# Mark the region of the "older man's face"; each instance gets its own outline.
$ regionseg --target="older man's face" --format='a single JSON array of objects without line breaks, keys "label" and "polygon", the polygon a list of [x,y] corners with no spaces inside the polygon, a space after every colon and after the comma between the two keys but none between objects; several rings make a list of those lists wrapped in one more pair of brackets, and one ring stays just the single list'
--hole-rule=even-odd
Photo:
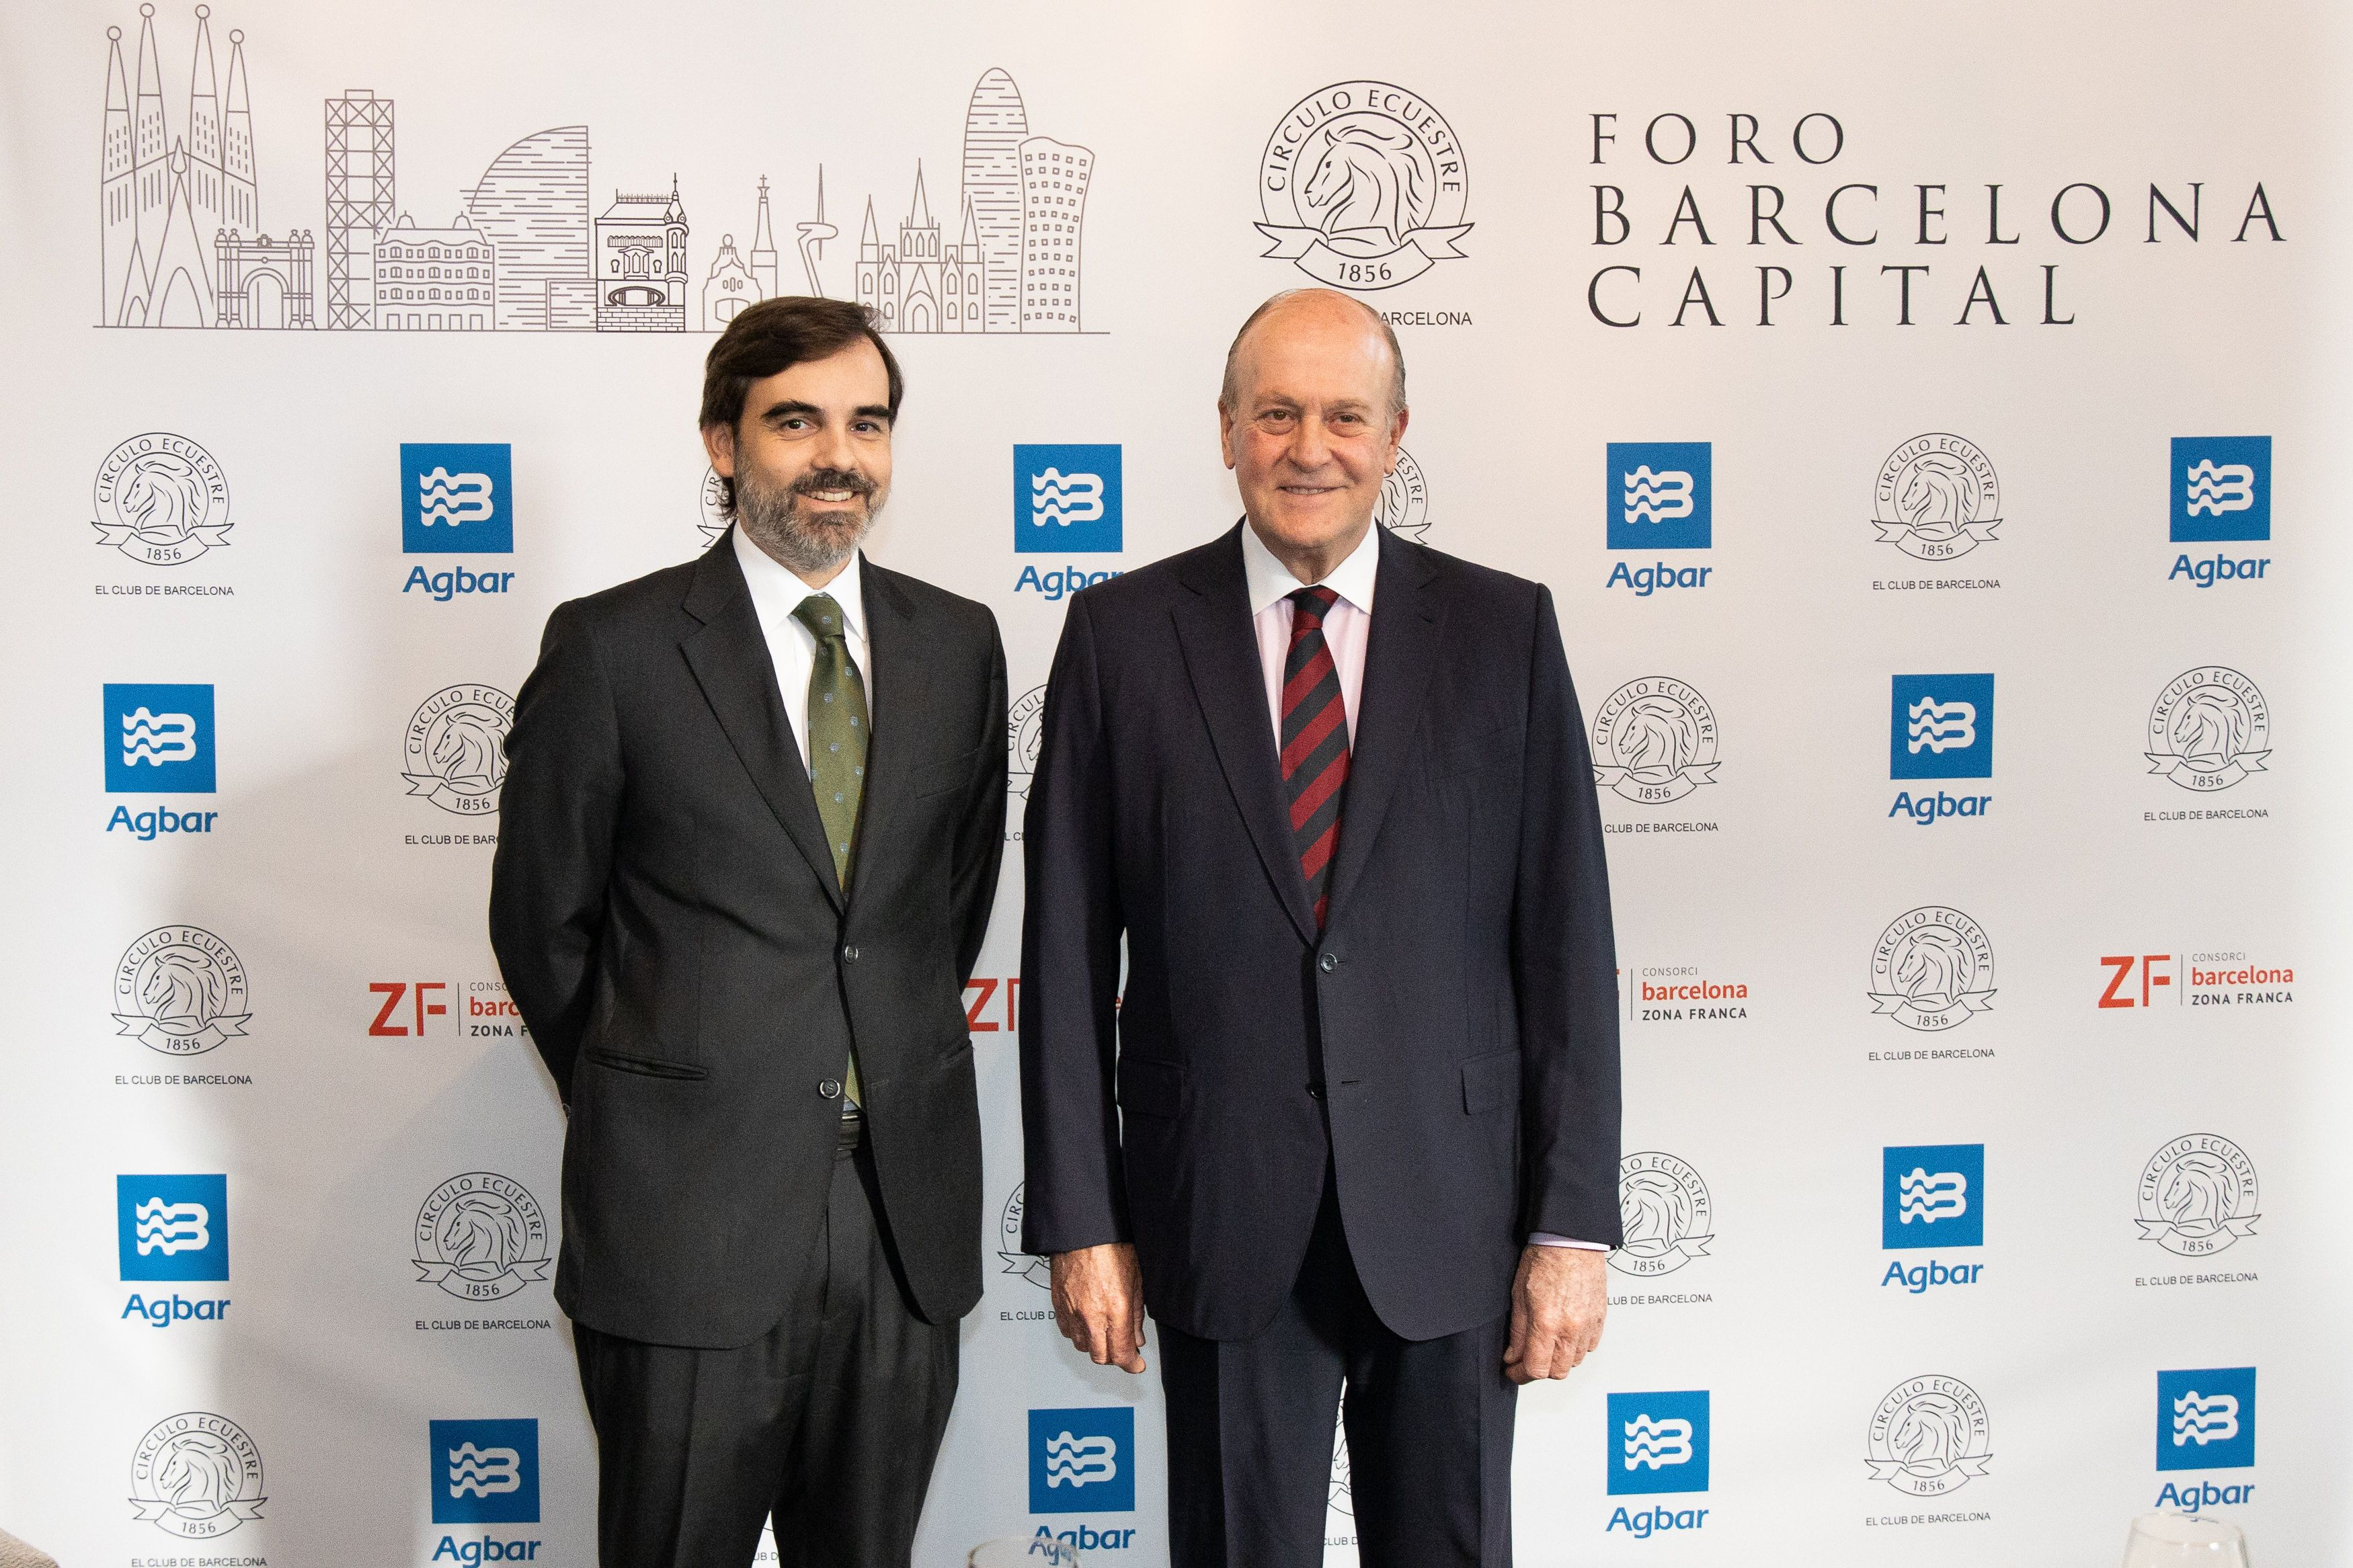
[{"label": "older man's face", "polygon": [[1395,371],[1383,333],[1353,300],[1311,294],[1271,310],[1251,331],[1237,357],[1235,405],[1220,412],[1224,459],[1234,471],[1247,513],[1261,532],[1296,551],[1323,551],[1361,539],[1376,509],[1383,480],[1394,466],[1407,416],[1388,411]]}]

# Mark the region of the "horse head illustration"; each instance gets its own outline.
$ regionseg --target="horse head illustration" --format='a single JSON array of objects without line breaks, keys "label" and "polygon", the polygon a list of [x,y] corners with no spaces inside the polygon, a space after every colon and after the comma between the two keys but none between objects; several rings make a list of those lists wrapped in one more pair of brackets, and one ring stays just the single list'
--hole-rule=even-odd
[{"label": "horse head illustration", "polygon": [[160,545],[186,542],[205,510],[205,486],[200,475],[182,459],[166,456],[153,456],[133,465],[125,475],[117,491],[117,510],[131,524],[133,535],[142,542]]},{"label": "horse head illustration", "polygon": [[1913,932],[1894,967],[1894,981],[1904,995],[1916,1003],[1931,1009],[1950,1006],[1961,989],[1961,982],[1968,970],[1968,958],[1957,935],[1936,927],[1925,927]]},{"label": "horse head illustration", "polygon": [[1899,1418],[1889,1438],[1890,1449],[1908,1465],[1939,1471],[1965,1452],[1968,1420],[1957,1403],[1943,1395],[1927,1395],[1909,1405]]},{"label": "horse head illustration", "polygon": [[2179,755],[2193,763],[2221,767],[2232,761],[2243,747],[2248,733],[2244,713],[2226,694],[2203,689],[2193,692],[2184,700],[2168,725],[2168,736]]},{"label": "horse head illustration", "polygon": [[430,759],[434,769],[445,781],[477,794],[486,794],[502,781],[507,764],[500,726],[494,716],[480,708],[462,707],[451,710],[431,747]]},{"label": "horse head illustration", "polygon": [[1419,223],[1426,200],[1421,169],[1412,157],[1414,143],[1410,135],[1367,123],[1341,123],[1331,132],[1329,144],[1319,158],[1301,192],[1307,207],[1320,215],[1316,226],[1328,236],[1356,230],[1379,230],[1394,245]]},{"label": "horse head illustration", "polygon": [[1618,736],[1617,750],[1623,765],[1638,773],[1653,773],[1664,778],[1680,771],[1698,749],[1698,731],[1683,706],[1662,698],[1645,698],[1633,704]]},{"label": "horse head illustration", "polygon": [[172,1445],[156,1471],[155,1483],[160,1498],[185,1508],[225,1503],[237,1497],[238,1461],[227,1444],[215,1434],[198,1432],[184,1435]]},{"label": "horse head illustration", "polygon": [[1923,539],[1950,540],[1961,532],[1965,524],[1972,521],[1977,498],[1975,482],[1966,468],[1948,455],[1931,453],[1920,458],[1909,470],[1895,502],[1898,512]]},{"label": "horse head illustration", "polygon": [[512,1205],[482,1194],[470,1194],[450,1202],[435,1225],[435,1237],[442,1259],[455,1266],[490,1265],[501,1269],[524,1255],[528,1231],[522,1216]]},{"label": "horse head illustration", "polygon": [[2177,1228],[2209,1233],[2231,1215],[2230,1194],[2232,1185],[2228,1167],[2218,1158],[2206,1152],[2188,1155],[2168,1173],[2158,1199],[2160,1210]]},{"label": "horse head illustration", "polygon": [[199,960],[183,952],[166,951],[158,955],[142,984],[139,1001],[149,1016],[160,1023],[195,1029],[221,1015],[226,998],[219,973]]},{"label": "horse head illustration", "polygon": [[1685,1234],[1689,1227],[1690,1205],[1686,1195],[1678,1184],[1658,1173],[1643,1173],[1629,1179],[1621,1194],[1620,1203],[1626,1249],[1641,1256],[1657,1256]]}]

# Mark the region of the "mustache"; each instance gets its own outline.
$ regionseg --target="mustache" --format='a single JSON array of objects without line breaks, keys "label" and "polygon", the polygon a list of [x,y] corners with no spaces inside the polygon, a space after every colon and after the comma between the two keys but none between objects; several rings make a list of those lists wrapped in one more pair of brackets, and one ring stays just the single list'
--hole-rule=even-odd
[{"label": "mustache", "polygon": [[870,478],[854,469],[816,468],[802,476],[787,487],[788,494],[809,495],[821,490],[847,490],[862,498],[871,497],[878,488]]}]

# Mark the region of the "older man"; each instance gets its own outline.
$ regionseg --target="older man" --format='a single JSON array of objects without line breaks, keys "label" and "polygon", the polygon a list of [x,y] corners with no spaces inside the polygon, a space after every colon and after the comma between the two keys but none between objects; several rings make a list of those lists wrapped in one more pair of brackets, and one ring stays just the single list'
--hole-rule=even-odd
[{"label": "older man", "polygon": [[1376,531],[1370,520],[1408,421],[1401,356],[1385,323],[1345,295],[1308,289],[1270,300],[1235,338],[1219,405],[1224,459],[1237,476],[1246,519],[1213,542],[1076,595],[1056,659],[1026,824],[1023,1056],[1028,1249],[1050,1256],[1059,1324],[1094,1361],[1143,1371],[1142,1312],[1158,1321],[1167,1418],[1172,1556],[1179,1568],[1320,1565],[1331,1433],[1344,1401],[1363,1561],[1381,1568],[1510,1562],[1509,1459],[1517,1384],[1567,1375],[1598,1340],[1606,1306],[1602,1248],[1618,1242],[1619,1072],[1612,933],[1594,781],[1549,591]]}]

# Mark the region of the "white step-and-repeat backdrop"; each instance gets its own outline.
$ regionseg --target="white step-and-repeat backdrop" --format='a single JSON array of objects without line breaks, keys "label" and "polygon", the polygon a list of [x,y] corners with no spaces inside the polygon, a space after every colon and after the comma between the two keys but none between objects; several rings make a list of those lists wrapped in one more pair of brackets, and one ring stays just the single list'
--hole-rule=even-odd
[{"label": "white step-and-repeat backdrop", "polygon": [[[1264,295],[1321,280],[1388,313],[1409,355],[1414,415],[1383,524],[1553,586],[1593,736],[1617,891],[1627,1078],[1622,1250],[1606,1344],[1575,1377],[1523,1398],[1516,1471],[1523,1563],[2113,1563],[2131,1514],[2187,1505],[2242,1521],[2267,1562],[2348,1563],[2345,1232],[2344,683],[2348,47],[2331,6],[1693,5],[849,8],[74,0],[5,19],[8,560],[1,621],[10,750],[0,1523],[82,1564],[375,1568],[593,1562],[593,1458],[551,1275],[562,1118],[499,979],[483,931],[505,723],[554,604],[693,554],[718,531],[692,421],[710,335],[748,300],[806,290],[872,303],[909,372],[896,490],[873,552],[993,605],[1011,659],[1016,811],[1068,594],[1212,535],[1237,514],[1211,416],[1224,344]],[[1113,1568],[1166,1561],[1157,1384],[1082,1364],[1052,1332],[1041,1265],[1018,1254],[1018,815],[995,925],[968,997],[987,1124],[991,1269],[918,1561],[950,1568],[979,1542],[1060,1540]],[[1335,1454],[1331,1559],[1355,1562],[1349,1474]],[[1050,1468],[1039,1439],[1071,1433],[1085,1462]]]}]

